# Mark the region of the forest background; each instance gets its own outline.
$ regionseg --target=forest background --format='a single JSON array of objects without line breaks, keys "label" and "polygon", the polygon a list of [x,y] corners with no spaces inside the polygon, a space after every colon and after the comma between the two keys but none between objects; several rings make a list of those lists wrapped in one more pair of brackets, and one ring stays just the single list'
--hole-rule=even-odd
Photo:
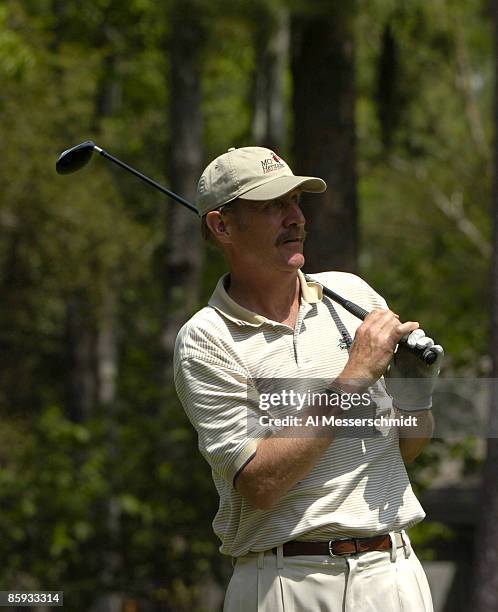
[{"label": "forest background", "polygon": [[[306,271],[337,269],[358,272],[406,319],[417,319],[447,350],[443,376],[479,378],[493,373],[490,272],[493,248],[492,200],[494,167],[494,6],[482,0],[332,1],[191,0],[187,2],[142,0],[5,0],[0,6],[0,185],[0,355],[0,523],[1,589],[63,590],[72,610],[216,610],[231,567],[221,556],[210,525],[218,503],[208,467],[199,455],[195,435],[175,395],[170,362],[175,336],[182,323],[206,302],[225,267],[221,255],[203,245],[196,217],[102,159],[72,177],[57,177],[53,164],[60,151],[88,138],[192,201],[203,165],[230,147],[260,144],[274,148],[298,173],[322,176],[330,185],[321,203],[310,208]],[[474,440],[449,441],[438,439],[409,470],[418,493],[430,487],[447,457],[458,463],[461,477],[479,477],[486,450]],[[433,537],[451,538],[451,527],[428,521],[411,531],[421,557],[430,558]]]}]

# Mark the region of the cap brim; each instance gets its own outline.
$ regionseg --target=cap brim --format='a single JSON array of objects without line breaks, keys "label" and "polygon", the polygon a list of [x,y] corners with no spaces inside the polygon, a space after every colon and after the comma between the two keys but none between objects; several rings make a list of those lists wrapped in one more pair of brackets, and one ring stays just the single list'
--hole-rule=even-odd
[{"label": "cap brim", "polygon": [[299,186],[304,192],[321,193],[325,191],[327,187],[326,183],[322,179],[314,177],[296,176],[282,176],[274,179],[239,195],[239,199],[259,201],[271,200],[283,196]]}]

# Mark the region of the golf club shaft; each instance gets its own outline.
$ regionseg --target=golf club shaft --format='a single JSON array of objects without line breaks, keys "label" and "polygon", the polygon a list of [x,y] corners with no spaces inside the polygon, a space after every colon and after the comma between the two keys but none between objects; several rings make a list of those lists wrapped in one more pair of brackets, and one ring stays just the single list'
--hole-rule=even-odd
[{"label": "golf club shaft", "polygon": [[[367,310],[364,309],[358,305],[344,298],[333,291],[327,287],[322,285],[322,290],[324,294],[338,303],[342,306],[352,314],[363,321],[368,314],[369,314]],[[307,276],[306,277],[307,280],[314,280]]]},{"label": "golf club shaft", "polygon": [[180,196],[166,188],[129,165],[123,162],[96,145],[95,144],[94,150],[107,159],[128,171],[149,184],[197,214],[196,208],[186,200]]}]

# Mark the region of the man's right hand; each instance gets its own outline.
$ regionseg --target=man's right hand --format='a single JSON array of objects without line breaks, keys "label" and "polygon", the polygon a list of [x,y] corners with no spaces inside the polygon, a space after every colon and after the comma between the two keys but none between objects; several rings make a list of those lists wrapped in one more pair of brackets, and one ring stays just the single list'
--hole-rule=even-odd
[{"label": "man's right hand", "polygon": [[340,375],[335,381],[334,385],[344,383],[346,387],[355,386],[366,388],[375,382],[383,375],[392,359],[397,344],[403,337],[419,327],[419,323],[412,321],[401,323],[398,316],[389,309],[374,309],[366,317],[356,331],[354,339],[350,349],[348,362]]}]

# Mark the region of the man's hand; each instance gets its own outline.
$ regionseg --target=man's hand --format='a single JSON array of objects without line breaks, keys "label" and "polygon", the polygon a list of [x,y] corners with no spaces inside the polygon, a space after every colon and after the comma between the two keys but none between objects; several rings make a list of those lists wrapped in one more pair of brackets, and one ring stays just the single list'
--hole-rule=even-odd
[{"label": "man's hand", "polygon": [[366,317],[356,331],[355,337],[350,350],[348,363],[339,377],[335,381],[336,385],[343,383],[346,389],[351,387],[366,388],[379,379],[385,371],[392,359],[396,346],[400,340],[418,328],[418,322],[409,321],[401,324],[398,316],[390,310],[373,309]]},{"label": "man's hand", "polygon": [[[436,383],[444,353],[442,346],[434,345],[434,341],[421,329],[416,329],[405,339],[398,344],[398,348],[385,374],[386,387],[396,407],[404,411],[429,410],[432,406],[432,396]],[[437,353],[437,357],[433,364],[428,365],[410,349],[415,348],[422,349],[432,347]]]}]

